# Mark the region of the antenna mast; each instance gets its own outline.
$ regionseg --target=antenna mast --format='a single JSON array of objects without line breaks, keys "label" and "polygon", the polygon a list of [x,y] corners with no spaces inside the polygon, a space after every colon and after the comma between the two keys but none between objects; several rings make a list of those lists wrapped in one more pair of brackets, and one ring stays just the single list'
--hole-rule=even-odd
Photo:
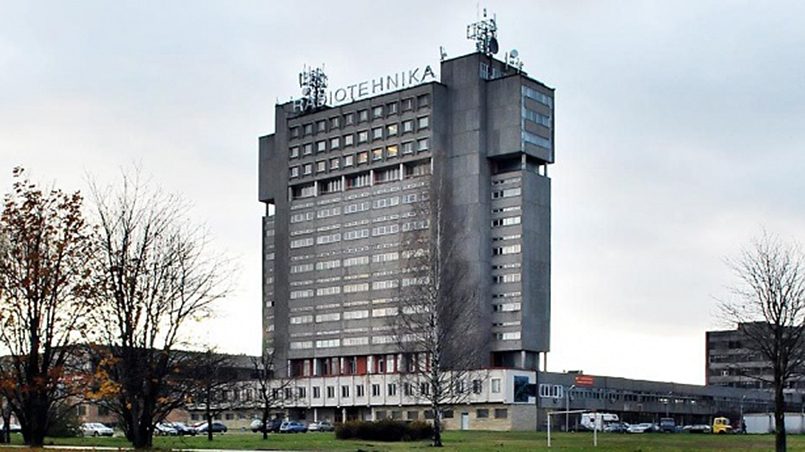
[{"label": "antenna mast", "polygon": [[299,84],[302,91],[302,106],[304,111],[314,110],[326,105],[326,99],[327,77],[322,68],[309,68],[305,65],[299,75]]},{"label": "antenna mast", "polygon": [[499,47],[497,39],[497,28],[495,16],[488,18],[486,9],[484,7],[483,14],[483,18],[472,24],[468,25],[467,30],[467,39],[476,41],[476,50],[481,53],[485,54],[486,56],[491,57],[499,51]]}]

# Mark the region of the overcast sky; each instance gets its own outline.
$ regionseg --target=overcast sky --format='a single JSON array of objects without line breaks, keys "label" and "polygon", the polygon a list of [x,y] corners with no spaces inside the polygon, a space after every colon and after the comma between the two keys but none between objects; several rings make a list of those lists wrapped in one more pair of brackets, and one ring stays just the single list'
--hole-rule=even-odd
[{"label": "overcast sky", "polygon": [[[595,374],[697,383],[704,383],[704,331],[724,326],[716,318],[715,302],[734,281],[723,261],[764,228],[787,239],[801,240],[805,225],[805,75],[805,2],[677,1],[672,2],[566,1],[490,2],[486,6],[497,15],[501,51],[517,48],[530,76],[556,88],[556,164],[549,169],[553,182],[552,350],[548,362],[551,371],[578,369]],[[192,218],[207,225],[216,247],[228,253],[240,265],[235,292],[218,308],[218,318],[198,331],[198,336],[230,352],[260,352],[260,218],[264,209],[257,200],[257,137],[274,132],[274,102],[298,95],[297,75],[303,64],[324,64],[333,88],[427,64],[438,66],[440,44],[452,58],[475,49],[465,37],[466,25],[476,19],[476,2],[421,1],[387,2],[196,2],[37,2],[0,0],[0,190],[9,191],[12,166],[28,167],[35,179],[69,189],[86,189],[86,174],[112,182],[122,167],[137,164],[166,190],[177,192],[193,203]]]}]

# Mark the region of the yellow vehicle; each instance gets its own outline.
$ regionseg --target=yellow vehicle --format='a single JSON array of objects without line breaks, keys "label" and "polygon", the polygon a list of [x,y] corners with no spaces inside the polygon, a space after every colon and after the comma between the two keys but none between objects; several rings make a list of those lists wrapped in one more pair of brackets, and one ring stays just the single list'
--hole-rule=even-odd
[{"label": "yellow vehicle", "polygon": [[732,427],[728,418],[724,417],[718,417],[713,420],[712,433],[718,434],[727,433],[732,433]]}]

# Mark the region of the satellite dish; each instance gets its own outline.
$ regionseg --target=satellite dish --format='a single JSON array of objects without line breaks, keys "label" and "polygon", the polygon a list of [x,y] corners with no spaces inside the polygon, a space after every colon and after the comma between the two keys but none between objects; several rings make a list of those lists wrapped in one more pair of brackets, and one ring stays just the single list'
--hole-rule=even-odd
[{"label": "satellite dish", "polygon": [[497,54],[499,50],[499,46],[498,42],[496,38],[492,37],[489,42],[489,51],[493,54]]},{"label": "satellite dish", "polygon": [[519,55],[519,53],[516,49],[512,49],[510,53],[510,55],[512,59],[516,59]]}]

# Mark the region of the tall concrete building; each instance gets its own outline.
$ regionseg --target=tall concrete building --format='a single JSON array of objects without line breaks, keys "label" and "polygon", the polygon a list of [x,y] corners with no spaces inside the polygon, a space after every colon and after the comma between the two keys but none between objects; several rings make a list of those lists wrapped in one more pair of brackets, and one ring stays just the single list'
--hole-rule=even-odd
[{"label": "tall concrete building", "polygon": [[473,329],[485,338],[478,366],[526,370],[537,369],[550,344],[550,228],[551,186],[547,168],[554,160],[554,90],[517,69],[482,52],[442,61],[439,80],[430,66],[382,77],[328,92],[329,101],[341,105],[327,106],[320,100],[276,105],[275,132],[259,139],[259,199],[267,207],[263,222],[263,347],[272,350],[280,370],[293,377],[357,376],[400,372],[406,359],[395,344],[389,321],[398,314],[395,299],[402,286],[420,283],[406,266],[406,257],[415,251],[403,238],[407,232],[430,227],[429,217],[424,219],[415,205],[426,202],[432,186],[448,194],[445,212],[460,229],[461,250],[469,268],[462,283],[473,287],[479,315]]}]

